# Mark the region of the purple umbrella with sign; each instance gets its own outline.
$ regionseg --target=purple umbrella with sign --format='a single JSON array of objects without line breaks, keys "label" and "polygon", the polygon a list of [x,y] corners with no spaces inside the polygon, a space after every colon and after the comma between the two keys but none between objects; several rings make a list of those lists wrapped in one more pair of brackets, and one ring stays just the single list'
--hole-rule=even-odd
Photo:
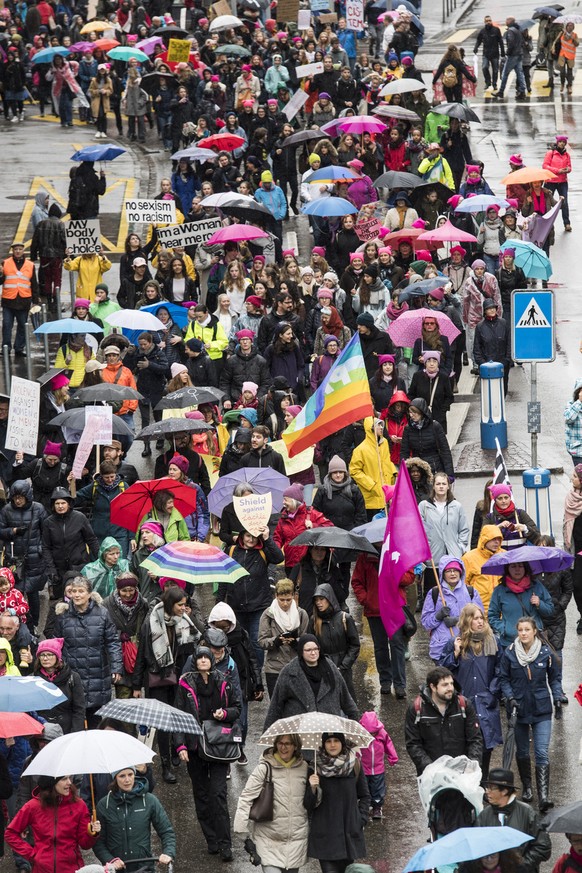
[{"label": "purple umbrella with sign", "polygon": [[562,549],[556,547],[534,546],[527,545],[494,555],[483,564],[482,572],[491,575],[501,575],[505,573],[509,564],[518,563],[527,563],[530,567],[532,574],[558,572],[569,568],[573,565],[575,557]]},{"label": "purple umbrella with sign", "polygon": [[243,482],[247,482],[257,494],[271,493],[273,511],[279,511],[282,507],[284,490],[289,487],[289,479],[271,468],[266,467],[260,468],[246,468],[246,467],[220,478],[208,495],[208,503],[210,511],[220,518],[225,507],[232,502],[234,488]]}]

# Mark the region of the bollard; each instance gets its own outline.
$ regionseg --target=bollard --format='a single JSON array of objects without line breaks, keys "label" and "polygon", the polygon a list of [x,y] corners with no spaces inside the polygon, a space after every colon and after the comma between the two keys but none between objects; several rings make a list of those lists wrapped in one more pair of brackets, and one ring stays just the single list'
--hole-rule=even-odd
[{"label": "bollard", "polygon": [[26,366],[27,378],[30,382],[33,380],[32,367],[31,343],[30,338],[30,322],[27,321],[25,328],[25,338],[26,360]]},{"label": "bollard", "polygon": [[481,449],[496,449],[496,438],[501,448],[507,448],[507,424],[505,416],[504,386],[503,382],[504,368],[501,363],[489,362],[481,365],[479,369],[481,382]]},{"label": "bollard", "polygon": [[[45,359],[45,369],[47,372],[50,368],[49,339],[47,334],[43,334],[44,355]],[[41,316],[43,325],[47,320],[47,309],[46,304],[42,304],[41,309]]]},{"label": "bollard", "polygon": [[553,535],[552,528],[550,496],[551,475],[549,469],[536,467],[523,471],[522,480],[525,493],[525,510],[536,523],[542,534]]},{"label": "bollard", "polygon": [[2,350],[4,367],[5,377],[4,375],[5,392],[8,396],[10,393],[10,347],[4,344]]},{"label": "bollard", "polygon": [[55,293],[57,312],[57,318],[61,318],[61,315],[63,311],[62,306],[61,294],[61,290],[60,286],[55,286]]},{"label": "bollard", "polygon": [[72,314],[74,311],[74,305],[76,297],[75,279],[75,275],[73,271],[69,271],[69,276],[70,298],[71,298],[70,309]]}]

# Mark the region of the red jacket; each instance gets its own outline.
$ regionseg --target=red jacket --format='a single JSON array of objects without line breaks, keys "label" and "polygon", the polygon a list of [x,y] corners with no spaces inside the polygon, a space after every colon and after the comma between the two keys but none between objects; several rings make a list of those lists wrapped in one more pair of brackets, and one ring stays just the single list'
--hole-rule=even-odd
[{"label": "red jacket", "polygon": [[571,170],[571,160],[569,152],[565,151],[562,153],[557,149],[550,149],[546,154],[543,163],[543,168],[555,173],[558,181],[568,181],[568,174],[558,172],[558,170],[566,168]]},{"label": "red jacket", "polygon": [[288,543],[307,529],[305,523],[307,519],[311,520],[313,528],[333,526],[332,522],[325,517],[322,513],[312,508],[308,508],[305,504],[301,504],[293,518],[289,517],[285,508],[282,512],[273,536],[275,543],[283,550],[285,557],[285,567],[292,567],[299,563],[306,554],[308,547],[304,546],[287,547]]},{"label": "red jacket", "polygon": [[[379,557],[363,553],[357,559],[351,581],[354,593],[359,602],[363,606],[364,616],[369,617],[380,617],[378,590],[378,579]],[[413,571],[408,571],[402,578],[400,586],[400,593],[405,597],[404,589],[415,581]]]},{"label": "red jacket", "polygon": [[406,143],[402,142],[398,147],[394,148],[387,146],[384,149],[384,160],[386,171],[394,170],[395,171],[402,171],[407,169],[410,164],[407,153],[406,147]]},{"label": "red jacket", "polygon": [[[90,849],[97,842],[97,835],[91,835],[88,830],[90,819],[89,811],[83,800],[64,797],[56,807],[42,805],[38,797],[34,797],[19,810],[6,829],[5,840],[10,846],[32,864],[33,873],[75,873],[84,863],[80,849]],[[34,847],[20,836],[30,826],[34,840]]]}]

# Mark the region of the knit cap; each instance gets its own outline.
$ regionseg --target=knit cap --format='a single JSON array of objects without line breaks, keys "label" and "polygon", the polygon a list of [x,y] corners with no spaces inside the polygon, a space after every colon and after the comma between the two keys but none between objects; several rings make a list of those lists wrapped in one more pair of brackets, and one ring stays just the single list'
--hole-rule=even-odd
[{"label": "knit cap", "polygon": [[304,490],[303,486],[299,483],[292,483],[283,493],[283,497],[288,497],[300,503],[304,503]]},{"label": "knit cap", "polygon": [[335,472],[340,472],[347,473],[347,467],[345,462],[340,456],[334,455],[331,459],[328,466],[328,474]]}]

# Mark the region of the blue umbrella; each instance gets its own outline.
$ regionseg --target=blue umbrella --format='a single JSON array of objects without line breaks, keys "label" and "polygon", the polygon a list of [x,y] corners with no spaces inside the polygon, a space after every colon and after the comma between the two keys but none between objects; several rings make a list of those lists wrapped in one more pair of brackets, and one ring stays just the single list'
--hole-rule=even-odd
[{"label": "blue umbrella", "polygon": [[483,572],[490,575],[500,575],[504,574],[509,564],[514,563],[527,562],[533,574],[545,572],[558,572],[569,568],[573,565],[575,557],[569,553],[557,547],[528,546],[513,549],[490,558],[483,566],[485,568]]},{"label": "blue umbrella", "polygon": [[491,195],[482,194],[465,199],[455,208],[455,212],[462,213],[475,213],[487,210],[490,206],[495,205],[504,208],[510,207],[508,201],[504,198]]},{"label": "blue umbrella", "polygon": [[357,179],[358,175],[351,169],[332,165],[313,172],[307,181],[314,184],[318,182],[332,184],[337,181],[341,181]]},{"label": "blue umbrella", "polygon": [[70,159],[77,162],[88,161],[111,161],[127,151],[120,147],[108,145],[92,145],[85,147],[74,153]]},{"label": "blue umbrella", "polygon": [[43,323],[33,332],[37,335],[69,333],[90,333],[97,334],[103,332],[103,328],[93,322],[85,321],[79,319],[65,318]]},{"label": "blue umbrella", "polygon": [[[141,307],[140,311],[145,311],[156,315],[158,310],[161,308],[167,309],[173,322],[180,328],[186,327],[188,323],[188,309],[177,305],[163,301],[147,306]],[[144,331],[140,330],[134,330],[123,328],[122,331],[123,335],[127,337],[132,344],[136,346],[139,335]]]},{"label": "blue umbrella", "polygon": [[32,64],[41,63],[50,63],[58,55],[65,57],[71,53],[69,49],[62,46],[56,46],[43,49],[35,54],[32,59]]},{"label": "blue umbrella", "polygon": [[0,678],[0,712],[24,712],[48,710],[66,701],[67,698],[56,685],[37,676],[6,676]]},{"label": "blue umbrella", "polygon": [[215,515],[220,517],[224,508],[232,502],[234,487],[243,482],[249,483],[255,492],[259,494],[270,492],[272,496],[272,506],[274,511],[280,511],[283,501],[283,491],[289,487],[289,479],[271,468],[250,468],[246,467],[220,478],[210,492],[208,496],[208,503],[210,511]]},{"label": "blue umbrella", "polygon": [[544,17],[548,17],[553,19],[560,16],[560,11],[553,7],[549,6],[544,6],[536,8],[532,17],[535,19],[538,19]]},{"label": "blue umbrella", "polygon": [[532,836],[511,827],[493,827],[459,828],[434,842],[421,847],[405,867],[403,873],[413,873],[413,871],[425,871],[441,866],[477,859],[491,854],[520,846],[531,841]]},{"label": "blue umbrella", "polygon": [[521,30],[528,30],[535,25],[535,21],[532,19],[526,19],[524,20],[520,20],[517,22],[518,26]]},{"label": "blue umbrella", "polygon": [[522,240],[508,240],[501,246],[500,251],[503,252],[508,248],[515,250],[515,264],[522,269],[527,278],[535,278],[544,280],[548,280],[552,274],[553,270],[550,260],[543,250],[533,243]]},{"label": "blue umbrella", "polygon": [[357,214],[358,210],[352,203],[345,199],[340,197],[322,197],[308,203],[301,211],[307,215],[313,215],[327,217],[344,216],[350,214]]}]

